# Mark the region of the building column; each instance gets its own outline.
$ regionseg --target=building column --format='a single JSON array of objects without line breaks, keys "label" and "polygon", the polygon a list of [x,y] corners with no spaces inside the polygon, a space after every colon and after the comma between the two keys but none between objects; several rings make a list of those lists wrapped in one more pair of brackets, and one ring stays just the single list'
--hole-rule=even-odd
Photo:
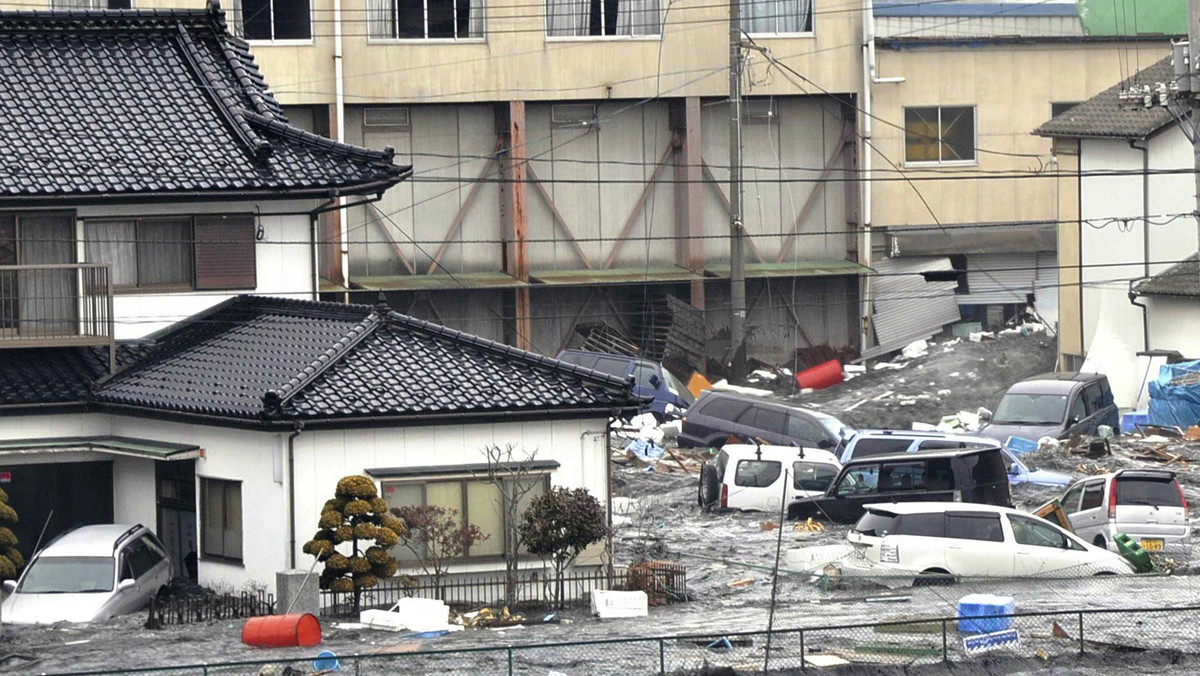
[{"label": "building column", "polygon": [[[702,276],[705,264],[703,235],[705,230],[703,191],[705,187],[702,163],[701,105],[698,96],[685,99],[673,101],[670,110],[670,125],[676,136],[678,150],[674,158],[674,189],[676,205],[676,264]],[[691,282],[690,304],[699,309],[705,309],[705,288],[702,279]]]},{"label": "building column", "polygon": [[[503,271],[521,282],[529,283],[529,265],[527,252],[528,218],[526,191],[527,175],[525,101],[513,101],[497,105],[497,122],[503,148],[500,158],[500,205],[502,226],[504,235],[503,256]],[[514,289],[505,329],[507,342],[522,349],[533,350],[530,291],[528,286],[521,286]]]}]

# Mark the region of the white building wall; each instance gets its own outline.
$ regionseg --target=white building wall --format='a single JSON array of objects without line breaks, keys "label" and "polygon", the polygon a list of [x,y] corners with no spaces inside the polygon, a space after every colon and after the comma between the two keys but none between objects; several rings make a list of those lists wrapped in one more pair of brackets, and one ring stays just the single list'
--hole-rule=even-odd
[{"label": "white building wall", "polygon": [[[1125,140],[1082,140],[1080,166],[1083,175],[1080,182],[1081,237],[1083,341],[1085,350],[1096,367],[1109,375],[1118,406],[1133,406],[1137,388],[1133,371],[1135,353],[1143,349],[1143,321],[1141,309],[1129,303],[1130,280],[1144,276],[1144,262],[1150,260],[1150,275],[1161,271],[1197,249],[1197,228],[1193,218],[1179,218],[1163,225],[1143,223],[1142,151],[1131,148]],[[1153,221],[1160,214],[1190,213],[1194,206],[1194,188],[1190,174],[1150,176],[1149,211]],[[1157,169],[1189,169],[1192,165],[1192,148],[1180,130],[1171,127],[1149,140],[1151,172]],[[1114,171],[1131,172],[1120,176],[1087,176],[1088,172]],[[1106,222],[1112,217],[1129,217],[1128,225]],[[1149,227],[1149,249],[1143,239]]]},{"label": "white building wall", "polygon": [[[473,464],[486,461],[480,450],[488,445],[513,443],[527,451],[535,452],[538,459],[559,461],[560,467],[551,474],[552,486],[585,487],[602,503],[606,503],[608,494],[607,418],[566,420],[353,429],[303,432],[295,441],[297,538],[297,565],[302,568],[311,563],[311,558],[298,550],[315,533],[321,506],[333,496],[336,483],[342,476],[361,473],[366,469],[377,468]],[[472,564],[471,569],[486,570],[503,569],[503,562],[492,564]]]},{"label": "white building wall", "polygon": [[1147,303],[1150,334],[1150,348],[1158,350],[1174,350],[1180,352],[1186,359],[1200,359],[1200,302],[1196,299],[1183,299],[1155,297],[1141,299]]},{"label": "white building wall", "polygon": [[[121,340],[138,338],[199,312],[240,293],[283,296],[298,299],[309,299],[313,297],[312,239],[310,218],[305,214],[281,216],[260,216],[258,220],[263,235],[256,245],[257,288],[229,291],[200,291],[137,293],[118,293],[114,300],[114,310],[117,318],[116,337]],[[293,201],[289,202],[210,203],[167,205],[124,205],[81,207],[77,211],[77,218],[84,222],[90,218],[122,216],[189,215],[212,213],[255,213],[306,212],[314,208],[314,201]]]}]

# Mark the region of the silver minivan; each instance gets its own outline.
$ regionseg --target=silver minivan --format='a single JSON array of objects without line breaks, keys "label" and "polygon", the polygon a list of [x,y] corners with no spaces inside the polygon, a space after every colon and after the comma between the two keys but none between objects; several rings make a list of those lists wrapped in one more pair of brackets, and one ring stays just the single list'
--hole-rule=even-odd
[{"label": "silver minivan", "polygon": [[171,579],[171,563],[162,544],[144,525],[87,525],[65,533],[38,552],[31,560],[18,580],[4,582],[5,595],[0,616],[6,624],[50,624],[60,622],[92,622],[134,612],[145,607]]},{"label": "silver minivan", "polygon": [[1090,477],[1074,483],[1061,498],[1061,504],[1076,534],[1088,542],[1115,552],[1114,535],[1124,533],[1148,551],[1163,551],[1165,544],[1185,539],[1189,533],[1186,499],[1172,471],[1151,469],[1140,470],[1129,469]]}]

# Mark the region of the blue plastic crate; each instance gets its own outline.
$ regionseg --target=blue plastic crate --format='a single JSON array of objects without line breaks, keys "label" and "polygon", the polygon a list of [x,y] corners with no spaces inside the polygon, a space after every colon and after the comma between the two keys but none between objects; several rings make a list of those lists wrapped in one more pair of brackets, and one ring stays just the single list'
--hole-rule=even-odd
[{"label": "blue plastic crate", "polygon": [[959,599],[957,607],[959,619],[957,625],[958,631],[968,633],[992,633],[1006,630],[1012,627],[1012,618],[999,618],[989,617],[985,619],[971,619],[994,615],[1010,615],[1015,613],[1015,601],[1013,597],[987,594],[970,594]]},{"label": "blue plastic crate", "polygon": [[1122,433],[1131,433],[1135,431],[1137,425],[1145,425],[1150,424],[1150,416],[1148,411],[1131,411],[1121,414],[1120,427]]}]

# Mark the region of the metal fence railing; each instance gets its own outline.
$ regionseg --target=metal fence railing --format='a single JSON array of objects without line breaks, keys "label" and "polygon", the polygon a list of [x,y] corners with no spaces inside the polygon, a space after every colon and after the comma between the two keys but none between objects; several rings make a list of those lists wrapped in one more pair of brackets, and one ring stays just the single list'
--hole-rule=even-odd
[{"label": "metal fence railing", "polygon": [[180,625],[220,620],[241,619],[274,614],[275,610],[274,595],[261,590],[220,594],[186,595],[153,599],[149,608],[147,626],[159,626]]},{"label": "metal fence railing", "polygon": [[73,345],[111,345],[113,337],[113,291],[110,265],[81,263],[72,264],[0,265],[0,348],[42,346],[50,344]]},{"label": "metal fence railing", "polygon": [[[475,575],[444,580],[440,586],[428,577],[418,579],[392,578],[381,581],[378,586],[360,592],[358,609],[387,608],[404,597],[440,599],[456,609],[473,609],[485,606],[510,605],[513,611],[550,609],[555,606],[555,580],[553,573],[521,572],[520,577],[511,583],[504,574]],[[629,568],[621,568],[571,572],[565,577],[559,607],[576,607],[588,604],[592,590],[620,590],[638,588],[676,600],[685,596],[686,574],[682,565],[665,570],[651,569],[640,577],[636,573],[631,580]],[[344,617],[355,614],[355,601],[353,592],[321,591],[321,614],[325,617]],[[508,603],[510,585],[514,602]]]},{"label": "metal fence railing", "polygon": [[736,673],[791,673],[808,668],[843,665],[904,668],[945,662],[967,664],[986,659],[990,670],[1005,663],[1040,670],[1050,660],[1096,659],[1103,665],[1134,652],[1149,656],[1146,664],[1155,664],[1154,651],[1177,662],[1183,655],[1200,653],[1200,606],[1056,610],[977,617],[973,621],[988,620],[1007,630],[983,635],[963,632],[959,617],[943,616],[762,631],[739,631],[519,645],[500,645],[340,656],[315,665],[312,656],[249,661],[87,672],[60,672],[60,675],[139,674],[147,676],[234,676],[270,673],[322,671],[335,668],[359,676],[410,673],[522,676],[557,672],[595,676],[611,674],[656,676],[713,673],[726,669]]}]

